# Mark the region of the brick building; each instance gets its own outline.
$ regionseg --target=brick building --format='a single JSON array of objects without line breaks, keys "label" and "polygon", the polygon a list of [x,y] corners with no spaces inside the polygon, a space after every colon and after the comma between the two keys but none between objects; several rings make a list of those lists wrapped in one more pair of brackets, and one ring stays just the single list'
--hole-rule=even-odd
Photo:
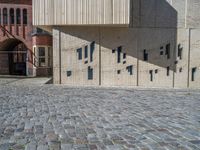
[{"label": "brick building", "polygon": [[33,27],[32,22],[32,0],[0,0],[0,75],[13,75],[36,76],[48,76],[52,74],[52,36],[48,33],[38,28]]}]

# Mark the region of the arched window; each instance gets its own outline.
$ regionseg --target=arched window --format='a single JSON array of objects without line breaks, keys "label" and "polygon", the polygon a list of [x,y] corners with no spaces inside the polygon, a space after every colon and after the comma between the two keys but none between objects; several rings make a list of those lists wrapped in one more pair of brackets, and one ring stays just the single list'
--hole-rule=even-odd
[{"label": "arched window", "polygon": [[17,24],[21,24],[21,12],[19,8],[16,10],[16,18]]},{"label": "arched window", "polygon": [[26,26],[27,22],[27,9],[23,9],[23,24],[25,24]]},{"label": "arched window", "polygon": [[3,24],[6,25],[8,24],[8,15],[7,8],[3,8]]},{"label": "arched window", "polygon": [[12,7],[10,10],[10,24],[14,24],[14,9]]}]

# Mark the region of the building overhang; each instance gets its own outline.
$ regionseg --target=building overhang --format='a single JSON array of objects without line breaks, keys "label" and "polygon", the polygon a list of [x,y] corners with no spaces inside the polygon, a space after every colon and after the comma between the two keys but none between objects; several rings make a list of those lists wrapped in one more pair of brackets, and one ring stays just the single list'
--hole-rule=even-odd
[{"label": "building overhang", "polygon": [[128,27],[130,23],[130,0],[33,0],[33,24],[36,26],[44,26],[42,27],[49,26],[107,26],[112,27],[110,26],[117,27]]}]

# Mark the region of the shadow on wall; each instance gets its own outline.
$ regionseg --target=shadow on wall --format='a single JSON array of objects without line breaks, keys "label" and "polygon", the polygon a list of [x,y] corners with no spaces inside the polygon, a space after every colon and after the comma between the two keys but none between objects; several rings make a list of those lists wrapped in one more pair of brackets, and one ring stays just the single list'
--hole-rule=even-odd
[{"label": "shadow on wall", "polygon": [[[137,58],[142,61],[147,62],[154,65],[166,68],[169,67],[170,70],[176,71],[176,62],[177,38],[177,11],[165,0],[135,0],[131,2],[130,28],[124,27],[99,27],[95,26],[91,27],[86,26],[82,27],[68,26],[70,27],[59,27],[59,30],[64,33],[72,36],[77,38],[81,40],[90,42],[94,41],[101,46],[101,49],[117,50],[115,51],[122,50],[120,52],[132,57]],[[72,47],[77,48],[82,46],[81,41],[74,43]]]}]

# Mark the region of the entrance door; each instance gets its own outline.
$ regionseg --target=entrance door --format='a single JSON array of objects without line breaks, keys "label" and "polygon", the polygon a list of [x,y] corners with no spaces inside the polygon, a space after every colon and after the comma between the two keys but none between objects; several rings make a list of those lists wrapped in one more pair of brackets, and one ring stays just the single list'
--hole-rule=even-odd
[{"label": "entrance door", "polygon": [[[0,47],[0,51],[4,53],[4,55],[5,57],[7,53],[7,60],[6,58],[7,63],[5,62],[6,65],[3,66],[5,68],[2,70],[6,70],[10,75],[27,75],[27,60],[28,55],[27,54],[28,50],[25,44],[21,41],[17,39],[8,39],[1,43]],[[0,63],[0,69],[2,68],[2,63]]]},{"label": "entrance door", "polygon": [[26,52],[22,52],[14,51],[8,54],[9,56],[9,67],[10,75],[26,75],[26,56],[27,56]]}]

